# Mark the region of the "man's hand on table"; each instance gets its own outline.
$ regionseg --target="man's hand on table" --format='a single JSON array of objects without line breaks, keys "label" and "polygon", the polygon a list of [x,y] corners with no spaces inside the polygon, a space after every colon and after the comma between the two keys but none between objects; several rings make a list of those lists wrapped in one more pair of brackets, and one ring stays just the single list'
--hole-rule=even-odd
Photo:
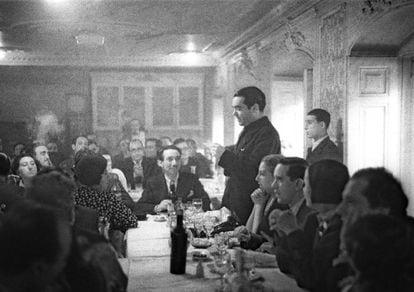
[{"label": "man's hand on table", "polygon": [[160,212],[167,211],[172,208],[173,208],[173,205],[171,200],[166,200],[168,199],[161,201],[159,204],[154,207],[154,212],[158,213]]}]

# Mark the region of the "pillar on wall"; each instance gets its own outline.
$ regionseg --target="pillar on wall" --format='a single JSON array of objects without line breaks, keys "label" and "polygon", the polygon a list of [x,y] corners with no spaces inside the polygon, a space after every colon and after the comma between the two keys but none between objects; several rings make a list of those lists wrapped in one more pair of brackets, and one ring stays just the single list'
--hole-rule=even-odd
[{"label": "pillar on wall", "polygon": [[346,6],[341,4],[338,8],[326,15],[321,17],[319,29],[319,52],[317,60],[317,70],[318,78],[315,78],[315,92],[314,107],[320,107],[330,112],[331,116],[331,125],[329,131],[332,140],[336,142],[339,147],[343,147],[343,138],[344,134],[343,121],[345,115],[346,85],[346,52],[347,44],[346,27],[345,23],[346,19]]}]

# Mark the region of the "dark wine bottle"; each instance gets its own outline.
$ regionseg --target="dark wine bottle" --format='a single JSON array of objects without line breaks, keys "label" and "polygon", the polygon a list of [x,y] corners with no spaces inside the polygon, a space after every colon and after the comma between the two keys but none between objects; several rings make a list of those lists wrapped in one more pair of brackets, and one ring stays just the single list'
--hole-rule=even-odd
[{"label": "dark wine bottle", "polygon": [[187,251],[187,234],[185,229],[183,225],[183,212],[180,208],[177,212],[177,223],[175,228],[171,232],[171,245],[170,268],[170,272],[173,274],[185,274]]}]

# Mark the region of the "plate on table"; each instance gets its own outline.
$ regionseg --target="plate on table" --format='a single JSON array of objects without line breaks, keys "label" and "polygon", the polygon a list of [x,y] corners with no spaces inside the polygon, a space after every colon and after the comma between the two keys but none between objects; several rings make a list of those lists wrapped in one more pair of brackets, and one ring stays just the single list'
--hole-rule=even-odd
[{"label": "plate on table", "polygon": [[210,259],[209,254],[208,252],[203,250],[204,251],[194,251],[192,254],[192,259],[195,261],[209,261]]},{"label": "plate on table", "polygon": [[210,247],[212,243],[210,242],[208,238],[193,238],[191,241],[192,246],[196,248],[206,248]]}]

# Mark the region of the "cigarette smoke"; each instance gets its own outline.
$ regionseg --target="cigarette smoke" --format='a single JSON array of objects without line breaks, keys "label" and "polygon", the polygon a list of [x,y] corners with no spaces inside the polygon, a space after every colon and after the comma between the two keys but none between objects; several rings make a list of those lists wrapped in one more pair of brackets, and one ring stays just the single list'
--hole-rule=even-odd
[{"label": "cigarette smoke", "polygon": [[47,111],[42,113],[35,116],[36,126],[35,131],[35,135],[32,137],[36,137],[36,141],[44,144],[48,142],[54,138],[56,139],[64,130],[64,125],[60,124],[58,119],[56,115],[51,111]]}]

